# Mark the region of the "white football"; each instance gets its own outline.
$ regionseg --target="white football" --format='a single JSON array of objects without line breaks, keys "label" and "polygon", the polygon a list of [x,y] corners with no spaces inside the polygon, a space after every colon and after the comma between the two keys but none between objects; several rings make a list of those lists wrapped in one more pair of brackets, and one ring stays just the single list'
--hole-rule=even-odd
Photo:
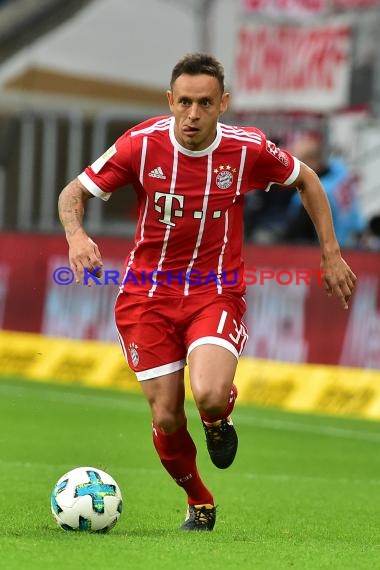
[{"label": "white football", "polygon": [[109,474],[95,467],[78,467],[64,474],[57,482],[51,494],[51,511],[57,523],[65,530],[74,530],[94,532],[106,532],[113,528],[119,519],[122,511],[122,496],[118,484]]}]

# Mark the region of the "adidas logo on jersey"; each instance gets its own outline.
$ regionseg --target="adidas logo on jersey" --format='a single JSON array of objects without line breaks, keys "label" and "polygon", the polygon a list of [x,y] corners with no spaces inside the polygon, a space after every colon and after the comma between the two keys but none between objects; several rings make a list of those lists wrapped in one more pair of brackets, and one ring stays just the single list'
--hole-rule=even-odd
[{"label": "adidas logo on jersey", "polygon": [[163,172],[162,168],[159,166],[155,168],[150,172],[149,171],[149,176],[155,178],[162,179],[166,179],[166,175]]}]

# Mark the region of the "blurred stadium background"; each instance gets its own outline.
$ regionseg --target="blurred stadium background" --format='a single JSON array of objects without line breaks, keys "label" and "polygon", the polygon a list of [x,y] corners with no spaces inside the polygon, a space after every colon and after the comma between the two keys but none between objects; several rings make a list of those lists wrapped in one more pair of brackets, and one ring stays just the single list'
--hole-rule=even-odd
[{"label": "blurred stadium background", "polygon": [[[344,313],[335,301],[326,297],[316,279],[308,286],[292,282],[286,286],[273,281],[247,288],[248,312],[246,318],[251,336],[237,374],[242,400],[295,410],[327,412],[380,419],[380,318],[379,295],[380,255],[379,219],[380,211],[380,44],[380,6],[378,0],[80,0],[2,0],[0,6],[0,375],[136,389],[135,383],[122,358],[117,343],[112,311],[115,287],[58,286],[53,279],[54,268],[68,265],[66,244],[57,216],[57,196],[65,184],[98,156],[128,127],[154,114],[167,114],[165,94],[172,66],[186,51],[212,51],[225,65],[227,84],[233,95],[227,123],[254,124],[288,149],[306,131],[323,137],[325,153],[343,158],[356,185],[347,188],[347,201],[354,190],[366,225],[360,235],[353,235],[343,254],[360,278],[350,311]],[[136,209],[134,194],[127,189],[116,194],[107,206],[94,199],[89,206],[86,226],[101,248],[106,268],[120,269],[134,235]],[[315,243],[293,243],[253,233],[247,236],[245,255],[247,267],[290,271],[319,269],[319,253]],[[99,341],[106,352],[99,352]]]}]

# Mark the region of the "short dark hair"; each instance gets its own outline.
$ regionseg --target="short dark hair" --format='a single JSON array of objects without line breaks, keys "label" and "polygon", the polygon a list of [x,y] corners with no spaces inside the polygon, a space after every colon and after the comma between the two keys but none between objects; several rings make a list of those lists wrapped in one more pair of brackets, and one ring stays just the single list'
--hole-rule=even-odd
[{"label": "short dark hair", "polygon": [[205,74],[214,77],[218,80],[222,93],[224,93],[224,67],[217,59],[210,55],[205,53],[189,53],[182,57],[173,68],[170,83],[171,90],[173,87],[174,83],[179,76],[183,74],[196,75]]}]

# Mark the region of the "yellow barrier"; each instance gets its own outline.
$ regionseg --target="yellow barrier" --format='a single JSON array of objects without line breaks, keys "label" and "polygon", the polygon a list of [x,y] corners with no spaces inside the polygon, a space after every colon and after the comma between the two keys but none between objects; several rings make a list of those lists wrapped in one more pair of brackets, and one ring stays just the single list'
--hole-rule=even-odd
[{"label": "yellow barrier", "polygon": [[[380,371],[322,365],[302,364],[293,364],[242,357],[239,362],[236,377],[236,383],[239,389],[239,402],[278,407],[296,411],[307,411],[359,416],[380,420]],[[117,344],[47,337],[35,334],[0,331],[0,376],[20,376],[31,380],[61,382],[72,382],[85,385],[140,391],[135,375],[126,364],[120,348]],[[190,389],[187,369],[185,374],[188,394]]]},{"label": "yellow barrier", "polygon": [[21,333],[2,331],[0,335],[0,374],[4,376],[18,375],[28,379],[43,381],[64,382],[71,382],[102,387],[115,387],[138,391],[139,388],[134,374],[126,364],[120,348],[117,344],[47,337],[35,334]]},{"label": "yellow barrier", "polygon": [[324,413],[361,416],[380,420],[380,371],[326,365],[296,364],[262,360],[242,357],[239,362],[236,380],[239,390],[239,400],[262,405],[280,407],[296,411],[310,411]]}]

